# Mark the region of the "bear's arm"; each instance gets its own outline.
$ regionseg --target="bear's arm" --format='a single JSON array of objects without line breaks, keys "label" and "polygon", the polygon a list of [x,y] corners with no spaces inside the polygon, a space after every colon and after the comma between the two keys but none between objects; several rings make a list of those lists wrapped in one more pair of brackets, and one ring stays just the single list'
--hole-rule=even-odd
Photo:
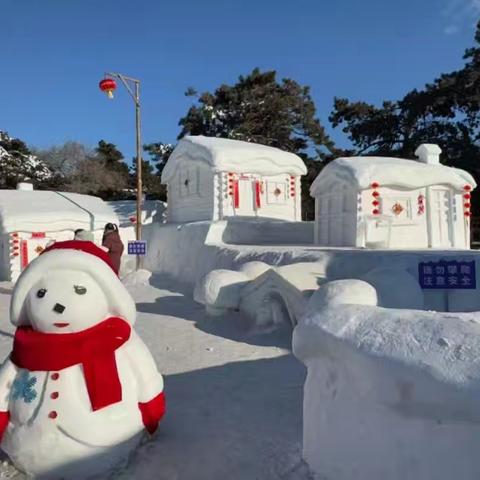
[{"label": "bear's arm", "polygon": [[17,368],[8,357],[0,367],[0,441],[2,440],[4,433],[8,426],[10,418],[9,405],[10,395],[13,383],[17,375]]},{"label": "bear's arm", "polygon": [[163,391],[163,379],[161,375],[158,371],[154,360],[149,350],[133,329],[126,352],[132,371],[135,377],[137,386],[138,404],[145,427],[150,434],[154,433],[160,420],[163,416],[165,412],[165,397]]}]

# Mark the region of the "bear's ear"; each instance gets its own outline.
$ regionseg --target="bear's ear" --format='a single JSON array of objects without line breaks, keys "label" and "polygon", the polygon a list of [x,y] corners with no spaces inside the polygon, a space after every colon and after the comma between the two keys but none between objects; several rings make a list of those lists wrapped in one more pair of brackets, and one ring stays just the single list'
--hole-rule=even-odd
[{"label": "bear's ear", "polygon": [[31,324],[28,318],[26,306],[27,298],[30,291],[35,285],[40,278],[37,274],[37,272],[31,272],[31,275],[21,275],[15,285],[12,296],[10,307],[10,319],[12,324],[16,326],[27,326]]}]

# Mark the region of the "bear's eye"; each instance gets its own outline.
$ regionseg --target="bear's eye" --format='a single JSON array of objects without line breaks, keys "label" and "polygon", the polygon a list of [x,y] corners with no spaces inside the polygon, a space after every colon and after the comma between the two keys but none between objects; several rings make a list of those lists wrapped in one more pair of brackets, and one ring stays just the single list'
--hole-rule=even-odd
[{"label": "bear's eye", "polygon": [[74,288],[75,293],[79,295],[83,295],[86,294],[87,290],[84,286],[79,285],[75,285]]},{"label": "bear's eye", "polygon": [[37,296],[38,298],[42,298],[46,295],[47,291],[47,290],[43,288],[37,291]]}]

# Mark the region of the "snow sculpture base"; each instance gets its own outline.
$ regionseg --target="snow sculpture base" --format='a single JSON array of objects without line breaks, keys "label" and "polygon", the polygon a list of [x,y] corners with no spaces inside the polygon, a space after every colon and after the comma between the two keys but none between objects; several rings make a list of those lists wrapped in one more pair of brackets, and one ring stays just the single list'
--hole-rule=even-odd
[{"label": "snow sculpture base", "polygon": [[[102,448],[90,446],[65,437],[62,433],[55,429],[45,429],[38,430],[38,438],[37,447],[27,455],[23,445],[21,432],[14,436],[7,436],[1,447],[8,455],[14,464],[24,471],[36,471],[35,478],[49,480],[59,479],[82,480],[101,474],[105,475],[121,467],[127,462],[129,457],[139,444],[144,433],[138,434],[128,440],[116,445]],[[31,464],[25,461],[27,457],[31,457]],[[20,457],[17,461],[16,455],[20,452]],[[30,431],[25,434],[32,435]]]},{"label": "snow sculpture base", "polygon": [[480,313],[443,313],[377,307],[374,287],[360,280],[343,280],[325,284],[312,296],[304,317],[294,331],[293,352],[308,368],[304,394],[304,432],[303,451],[305,459],[313,470],[326,478],[338,480],[449,480],[454,479],[471,480],[480,478],[480,356]]},{"label": "snow sculpture base", "polygon": [[[398,405],[382,405],[374,392],[371,396],[361,397],[356,387],[350,385],[351,377],[348,371],[331,361],[323,359],[310,364],[305,389],[304,412],[304,458],[315,472],[335,480],[372,480],[376,479],[401,480],[450,480],[455,478],[464,480],[480,478],[480,462],[478,456],[480,430],[479,419],[445,420],[426,403],[422,413],[402,408],[416,396],[415,382],[398,380],[389,384],[385,371],[385,388],[390,387],[398,394]],[[365,389],[369,384],[368,374],[364,376]]]}]

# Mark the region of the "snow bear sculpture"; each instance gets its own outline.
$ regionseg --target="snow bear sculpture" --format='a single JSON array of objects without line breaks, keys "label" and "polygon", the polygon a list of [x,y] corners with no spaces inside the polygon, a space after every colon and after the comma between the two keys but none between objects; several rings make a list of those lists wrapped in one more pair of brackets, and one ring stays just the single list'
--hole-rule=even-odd
[{"label": "snow bear sculpture", "polygon": [[148,349],[132,328],[137,314],[134,301],[120,281],[106,253],[89,241],[67,241],[54,243],[22,273],[14,289],[11,306],[11,321],[17,328],[11,355],[5,361],[0,372],[0,423],[1,447],[19,469],[38,478],[84,478],[104,472],[120,463],[138,444],[144,429],[153,434],[165,410],[162,378]]}]

